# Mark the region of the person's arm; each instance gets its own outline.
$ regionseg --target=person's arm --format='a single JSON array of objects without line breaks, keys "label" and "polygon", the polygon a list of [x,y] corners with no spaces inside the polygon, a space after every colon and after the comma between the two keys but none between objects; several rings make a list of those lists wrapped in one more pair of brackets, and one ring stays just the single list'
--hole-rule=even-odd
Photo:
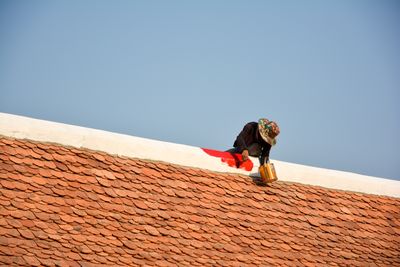
[{"label": "person's arm", "polygon": [[271,147],[270,145],[264,147],[262,153],[260,157],[260,163],[263,164],[269,161],[269,158]]},{"label": "person's arm", "polygon": [[250,134],[251,136],[252,127],[251,123],[249,123],[245,125],[243,129],[239,134],[236,139],[236,145],[239,151],[242,155],[242,160],[244,161],[248,160],[249,156],[249,154],[246,142],[245,143],[246,136],[247,138]]},{"label": "person's arm", "polygon": [[235,142],[240,153],[244,152],[243,151],[248,149],[245,140],[246,136],[249,136],[251,133],[252,128],[251,123],[247,123],[237,137]]}]

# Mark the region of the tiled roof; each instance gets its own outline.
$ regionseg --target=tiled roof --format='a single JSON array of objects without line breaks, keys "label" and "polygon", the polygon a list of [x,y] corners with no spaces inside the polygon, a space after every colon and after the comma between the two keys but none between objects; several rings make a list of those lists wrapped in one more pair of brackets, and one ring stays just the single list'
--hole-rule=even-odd
[{"label": "tiled roof", "polygon": [[39,142],[0,137],[0,265],[92,266],[96,265],[117,266],[127,265],[170,266],[338,266],[400,266],[400,198],[371,195],[278,181],[268,186],[260,186],[256,180],[244,175],[220,173],[158,162],[114,156],[105,153]]}]

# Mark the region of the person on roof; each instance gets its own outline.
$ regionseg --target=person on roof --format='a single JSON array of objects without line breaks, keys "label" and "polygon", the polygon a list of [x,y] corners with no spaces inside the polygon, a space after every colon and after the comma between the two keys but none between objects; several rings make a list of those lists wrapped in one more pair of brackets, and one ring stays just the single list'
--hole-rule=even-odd
[{"label": "person on roof", "polygon": [[272,146],[276,145],[277,142],[276,137],[279,135],[280,131],[279,127],[276,122],[267,120],[266,118],[262,118],[255,122],[251,122],[247,123],[237,137],[234,143],[234,148],[227,150],[231,153],[240,153],[244,162],[251,156],[258,157],[261,165],[269,161],[269,157],[270,151]]}]

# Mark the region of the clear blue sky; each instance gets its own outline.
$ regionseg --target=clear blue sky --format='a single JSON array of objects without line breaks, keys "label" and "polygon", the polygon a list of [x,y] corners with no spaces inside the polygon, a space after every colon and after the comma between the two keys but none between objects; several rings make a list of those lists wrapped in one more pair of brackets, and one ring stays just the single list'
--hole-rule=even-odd
[{"label": "clear blue sky", "polygon": [[277,121],[282,130],[277,146],[270,152],[273,159],[400,180],[400,107],[400,1],[343,0],[327,1],[85,1],[14,1],[0,0],[0,111],[20,115],[94,128],[165,141],[222,150],[229,149],[245,123],[266,117]]}]

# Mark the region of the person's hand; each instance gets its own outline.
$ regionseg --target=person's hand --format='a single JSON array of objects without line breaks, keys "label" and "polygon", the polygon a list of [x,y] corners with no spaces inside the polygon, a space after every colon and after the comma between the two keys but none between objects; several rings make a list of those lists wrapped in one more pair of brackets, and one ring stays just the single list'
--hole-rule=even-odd
[{"label": "person's hand", "polygon": [[249,158],[249,154],[248,150],[243,150],[242,155],[242,159],[243,161],[247,161]]}]

